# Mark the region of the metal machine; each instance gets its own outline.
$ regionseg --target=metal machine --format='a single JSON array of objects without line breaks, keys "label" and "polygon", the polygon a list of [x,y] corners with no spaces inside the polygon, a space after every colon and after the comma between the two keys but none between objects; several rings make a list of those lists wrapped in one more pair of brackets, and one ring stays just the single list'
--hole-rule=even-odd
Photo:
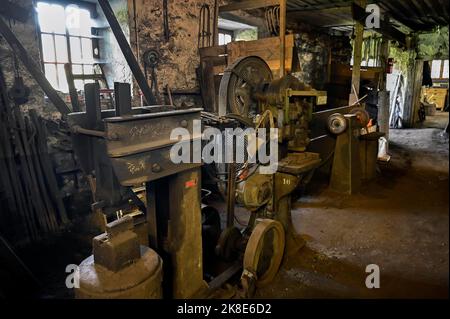
[{"label": "metal machine", "polygon": [[[235,163],[228,165],[227,199],[227,227],[221,231],[217,211],[210,206],[201,207],[201,163],[189,163],[173,164],[168,153],[175,141],[169,139],[172,129],[182,127],[190,131],[190,139],[184,141],[192,146],[202,137],[193,131],[193,121],[201,119],[201,109],[179,109],[169,106],[131,107],[130,85],[115,83],[115,110],[100,110],[98,85],[86,84],[86,112],[68,114],[68,120],[73,132],[74,147],[84,171],[90,178],[94,191],[93,209],[102,212],[108,221],[121,220],[121,215],[133,215],[133,228],[125,227],[124,232],[136,231],[141,247],[148,246],[162,258],[163,280],[163,297],[186,298],[212,296],[226,282],[234,278],[241,272],[239,294],[249,296],[256,286],[268,284],[276,274],[284,256],[294,253],[303,245],[303,240],[297,235],[291,220],[290,195],[301,182],[308,179],[321,160],[318,154],[305,152],[308,141],[308,122],[311,112],[309,99],[322,93],[304,88],[291,76],[272,82],[270,71],[264,61],[253,57],[239,61],[245,64],[251,62],[256,66],[246,75],[258,79],[261,71],[266,73],[265,80],[251,82],[249,77],[244,81],[225,76],[222,82],[228,93],[220,102],[228,105],[234,101],[242,107],[238,113],[222,116],[244,125],[263,125],[263,115],[270,117],[269,124],[280,129],[280,153],[277,173],[269,175],[260,174],[248,166],[237,168]],[[104,271],[105,265],[117,265],[112,259],[122,256],[121,267],[110,267],[109,271],[130,273],[148,254],[148,249],[141,248],[141,256],[136,245],[136,237],[122,234],[123,240],[118,242],[116,233],[121,233],[120,227],[108,224],[106,233],[100,238],[94,239],[94,247],[108,247],[108,249],[94,249],[94,255],[81,266],[89,268],[81,273],[90,275],[80,282],[90,288],[89,278],[100,277],[99,273],[92,275],[93,271]],[[234,227],[234,208],[236,204],[245,207],[251,216],[245,228]],[[205,250],[214,247],[213,257],[207,262],[219,265],[205,277],[204,266]],[[238,63],[230,67],[230,75],[234,69],[240,69],[243,65]],[[214,236],[207,237],[213,225],[217,225]],[[101,295],[102,288],[95,285],[95,296]],[[215,244],[202,242],[202,237],[211,239]],[[138,188],[145,189],[145,196],[139,196]],[[110,297],[109,290],[104,290],[104,297]],[[130,255],[130,247],[137,252]],[[136,213],[129,214],[131,206]],[[136,287],[126,287],[140,292]],[[241,176],[246,169],[246,178]],[[156,278],[153,284],[160,285]],[[112,285],[105,279],[106,286]]]}]

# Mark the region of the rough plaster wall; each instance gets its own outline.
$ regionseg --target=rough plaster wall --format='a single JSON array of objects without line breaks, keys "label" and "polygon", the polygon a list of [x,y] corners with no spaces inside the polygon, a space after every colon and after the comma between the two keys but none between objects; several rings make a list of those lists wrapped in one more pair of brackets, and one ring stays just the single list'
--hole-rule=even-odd
[{"label": "rough plaster wall", "polygon": [[[105,37],[100,42],[100,59],[108,62],[104,67],[109,86],[113,88],[113,82],[121,82],[132,83],[132,74],[130,69],[113,34],[110,29],[106,29],[101,32],[101,35]],[[130,30],[128,18],[128,4],[127,0],[113,0],[109,1],[112,8],[124,33],[125,37],[129,40],[130,36]],[[98,22],[107,25],[108,23],[99,5],[97,5],[97,12],[99,13]]]},{"label": "rough plaster wall", "polygon": [[[36,109],[40,115],[49,118],[58,118],[59,114],[54,106],[48,102],[44,100],[44,94],[42,90],[35,80],[31,77],[26,69],[19,60],[20,74],[23,77],[25,85],[32,89],[28,103],[21,107],[25,111],[29,109]],[[27,22],[28,23],[12,22],[12,28],[13,32],[17,37],[33,60],[40,66],[40,57],[39,42],[36,30],[35,17],[31,14]],[[7,42],[1,37],[0,44],[0,61],[6,80],[8,87],[12,86],[14,82],[13,53]],[[20,0],[15,3],[31,11],[34,12],[32,0]],[[3,15],[1,18],[7,22]]]},{"label": "rough plaster wall", "polygon": [[[138,33],[138,52],[139,60],[143,70],[142,57],[145,52],[150,49],[159,51],[160,61],[156,71],[159,92],[162,93],[167,84],[173,90],[189,90],[198,89],[198,83],[196,75],[196,69],[199,64],[199,56],[197,48],[198,34],[198,25],[200,8],[204,3],[209,4],[211,11],[211,18],[213,14],[214,0],[192,0],[168,1],[170,38],[167,43],[164,38],[163,23],[163,0],[136,0],[136,6]],[[132,48],[136,51],[136,45],[134,29],[133,10],[133,1],[129,0],[129,12],[131,31],[131,42]]]}]

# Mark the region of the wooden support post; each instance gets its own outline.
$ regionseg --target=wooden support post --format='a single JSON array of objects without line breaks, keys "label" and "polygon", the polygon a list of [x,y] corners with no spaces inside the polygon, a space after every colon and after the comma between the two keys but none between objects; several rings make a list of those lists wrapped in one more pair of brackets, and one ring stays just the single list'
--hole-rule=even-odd
[{"label": "wooden support post", "polygon": [[389,54],[389,40],[385,37],[383,37],[381,45],[380,57],[380,61],[383,71],[381,76],[379,89],[380,89],[378,101],[378,124],[381,132],[385,134],[386,140],[389,140],[389,125],[390,113],[389,115],[390,107],[390,95],[387,89],[387,66]]},{"label": "wooden support post", "polygon": [[420,59],[416,60],[415,68],[414,81],[414,86],[413,97],[411,106],[412,110],[412,115],[410,121],[410,127],[414,127],[414,126],[418,121],[418,113],[420,106],[420,99],[422,91],[423,74],[423,70],[424,60]]},{"label": "wooden support post", "polygon": [[285,74],[285,50],[286,42],[285,38],[286,32],[286,0],[280,0],[280,68],[279,75],[281,79]]},{"label": "wooden support post", "polygon": [[[350,89],[351,91],[349,104],[351,105],[355,103],[358,99],[357,95],[359,95],[360,83],[360,74],[362,55],[362,48],[364,31],[364,27],[363,22],[355,21],[355,37],[353,49],[353,58],[352,81],[352,85]],[[355,0],[355,4],[365,8],[366,4],[366,0]]]}]

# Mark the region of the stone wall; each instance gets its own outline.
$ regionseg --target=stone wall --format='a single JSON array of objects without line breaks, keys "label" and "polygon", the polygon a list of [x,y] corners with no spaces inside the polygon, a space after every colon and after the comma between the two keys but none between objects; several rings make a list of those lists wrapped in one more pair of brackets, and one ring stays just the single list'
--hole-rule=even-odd
[{"label": "stone wall", "polygon": [[295,34],[296,55],[297,61],[294,65],[293,74],[304,83],[310,85],[315,88],[321,90],[325,89],[330,76],[328,69],[329,62],[333,63],[350,64],[352,53],[352,49],[349,36],[333,36],[324,32],[294,21],[288,25],[289,30]]},{"label": "stone wall", "polygon": [[[133,1],[129,1],[129,20],[131,45],[144,70],[143,56],[147,50],[154,50],[158,52],[160,60],[156,70],[156,76],[158,84],[158,90],[163,99],[163,93],[167,85],[173,92],[188,91],[199,91],[199,86],[196,74],[196,70],[199,65],[198,42],[198,27],[200,7],[204,4],[209,4],[212,18],[214,11],[214,0],[190,0],[168,1],[169,23],[170,36],[167,42],[165,38],[163,24],[163,1],[135,0],[137,8],[133,8]],[[191,95],[182,97],[182,101],[174,102],[179,103],[184,102],[192,105],[200,102],[200,96]],[[136,30],[134,30],[134,9],[136,13],[137,27],[137,45],[136,42]],[[148,79],[152,70],[148,69]]]}]

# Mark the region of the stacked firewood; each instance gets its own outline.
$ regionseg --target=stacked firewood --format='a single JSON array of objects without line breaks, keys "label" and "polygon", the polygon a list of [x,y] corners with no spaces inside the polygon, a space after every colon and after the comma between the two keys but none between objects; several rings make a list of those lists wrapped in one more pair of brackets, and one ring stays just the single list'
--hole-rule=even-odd
[{"label": "stacked firewood", "polygon": [[48,151],[46,131],[43,121],[33,109],[25,115],[18,106],[9,99],[7,86],[0,68],[0,233],[14,242],[30,242],[59,231],[63,225],[69,222]]}]

